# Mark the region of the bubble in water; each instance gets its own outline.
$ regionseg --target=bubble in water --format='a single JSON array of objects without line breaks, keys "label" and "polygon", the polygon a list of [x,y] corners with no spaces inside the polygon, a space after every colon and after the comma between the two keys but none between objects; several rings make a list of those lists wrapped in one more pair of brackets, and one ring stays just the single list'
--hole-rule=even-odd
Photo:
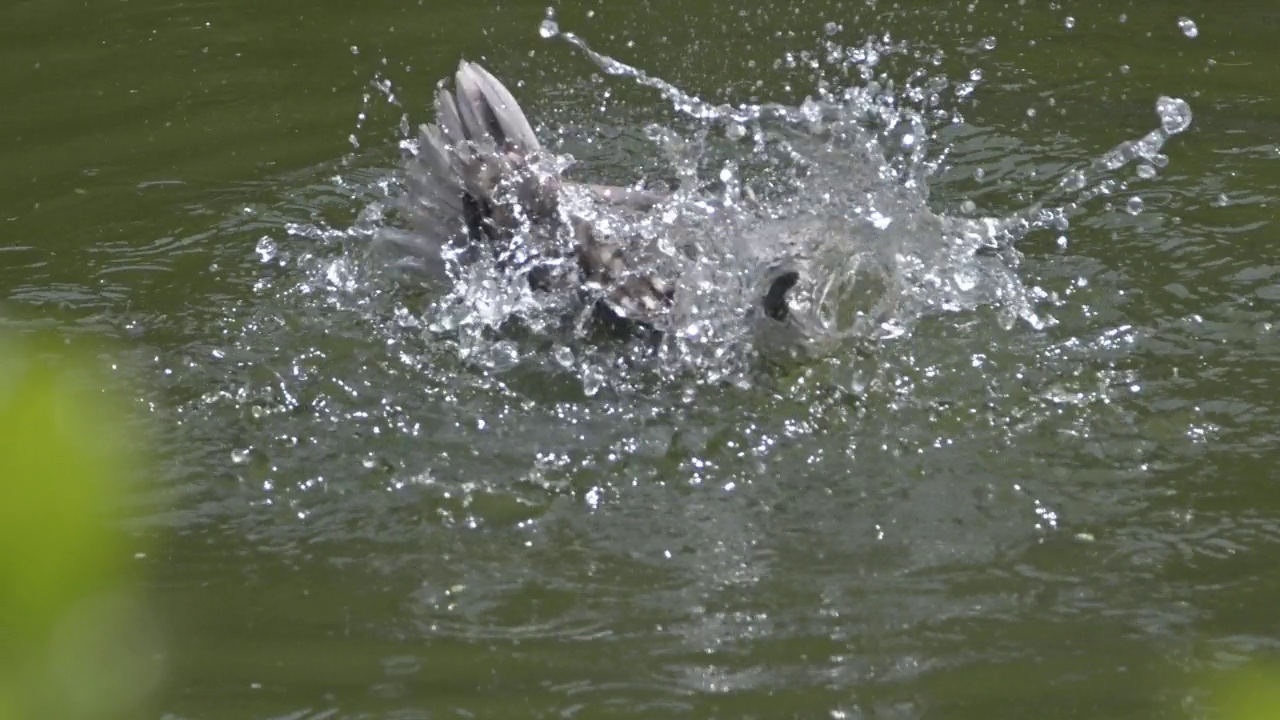
[{"label": "bubble in water", "polygon": [[1069,16],[1064,19],[1064,25],[1067,30],[1071,30],[1075,28],[1076,21],[1073,17]]},{"label": "bubble in water", "polygon": [[553,349],[553,357],[560,366],[566,369],[572,368],[574,364],[574,358],[572,350],[568,347],[563,345],[559,345]]},{"label": "bubble in water", "polygon": [[1158,99],[1157,106],[1157,112],[1160,118],[1163,129],[1171,135],[1183,132],[1192,124],[1192,112],[1188,103],[1182,99],[1163,96]]},{"label": "bubble in water", "polygon": [[492,351],[492,364],[495,369],[501,371],[507,371],[519,364],[520,358],[519,350],[513,342],[509,341],[501,341],[494,345]]},{"label": "bubble in water", "polygon": [[1148,163],[1143,163],[1137,166],[1136,171],[1138,176],[1143,179],[1150,179],[1156,176],[1157,172],[1156,168],[1152,165]]},{"label": "bubble in water", "polygon": [[1199,32],[1197,24],[1189,18],[1185,17],[1180,17],[1178,20],[1178,26],[1185,36],[1189,38],[1196,38]]},{"label": "bubble in water", "polygon": [[827,22],[824,26],[824,31],[826,35],[833,36],[840,32],[842,28],[840,25],[834,22]]},{"label": "bubble in water", "polygon": [[1144,202],[1140,196],[1133,196],[1128,201],[1126,207],[1127,212],[1132,215],[1138,215],[1144,210],[1145,206]]},{"label": "bubble in water", "polygon": [[247,463],[251,454],[251,449],[244,448],[246,449],[235,449],[231,451],[230,458],[232,463],[236,465],[241,465]]},{"label": "bubble in water", "polygon": [[997,41],[995,37],[991,36],[986,36],[979,43],[979,47],[984,50],[994,50],[997,45]]},{"label": "bubble in water", "polygon": [[976,82],[981,81],[983,77],[983,73],[981,69],[972,69],[969,76],[972,81]]}]

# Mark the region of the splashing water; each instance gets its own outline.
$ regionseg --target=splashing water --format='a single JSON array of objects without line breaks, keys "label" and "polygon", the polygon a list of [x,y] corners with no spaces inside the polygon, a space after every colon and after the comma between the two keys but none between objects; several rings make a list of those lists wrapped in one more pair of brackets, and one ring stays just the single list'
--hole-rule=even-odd
[{"label": "splashing water", "polygon": [[[669,198],[647,213],[600,206],[585,194],[564,190],[564,206],[616,237],[628,238],[627,250],[642,271],[672,280],[678,291],[675,305],[662,322],[658,348],[592,342],[583,313],[530,290],[524,277],[496,259],[447,255],[448,286],[419,312],[397,305],[396,317],[422,316],[409,324],[468,364],[499,373],[532,367],[551,373],[572,371],[587,394],[638,389],[654,381],[749,386],[757,380],[756,356],[810,357],[847,365],[881,345],[908,336],[922,318],[991,307],[1003,329],[1022,321],[1034,329],[1054,325],[1043,290],[1021,283],[1016,242],[1035,229],[1068,230],[1070,218],[1095,197],[1126,191],[1129,183],[1114,177],[1121,168],[1136,162],[1139,179],[1150,177],[1169,163],[1161,147],[1191,124],[1191,111],[1184,101],[1163,97],[1156,103],[1161,125],[1139,140],[1121,143],[1087,167],[1067,172],[1051,194],[1009,217],[962,217],[936,212],[929,204],[929,180],[945,162],[946,147],[936,147],[938,127],[962,123],[959,113],[942,106],[937,89],[947,85],[917,70],[899,91],[887,73],[875,70],[883,58],[911,50],[886,35],[847,49],[823,38],[828,77],[821,76],[816,95],[799,104],[711,104],[635,67],[594,51],[582,37],[561,30],[550,13],[538,34],[570,44],[606,73],[657,91],[691,127],[655,124],[644,130],[655,152],[669,164],[679,185]],[[781,265],[801,267],[802,282],[791,294],[796,319],[785,327],[761,326],[748,312],[757,296],[762,269]],[[361,236],[390,231],[383,199],[367,208],[364,223],[351,232]],[[540,171],[557,177],[575,164],[571,155],[547,153]],[[975,72],[956,95],[968,96],[982,76]],[[377,88],[392,99],[389,81],[379,77]],[[1142,200],[1135,198],[1127,208],[1139,213]]]},{"label": "splashing water", "polygon": [[[1123,359],[1143,338],[1143,329],[1076,316],[1062,295],[1033,286],[1016,243],[1030,232],[1047,228],[1065,245],[1071,220],[1094,199],[1120,193],[1167,168],[1163,145],[1192,122],[1186,102],[1161,97],[1156,129],[1064,174],[1053,189],[1021,212],[987,218],[969,201],[954,215],[934,209],[928,191],[949,149],[939,138],[963,121],[942,91],[949,86],[957,102],[982,81],[967,72],[964,91],[922,71],[895,85],[884,68],[892,55],[914,59],[910,45],[884,36],[843,48],[824,32],[817,57],[823,69],[813,97],[797,104],[714,105],[636,68],[590,50],[585,41],[553,27],[543,34],[580,50],[613,82],[635,82],[677,111],[674,118],[642,128],[649,149],[678,182],[670,197],[652,211],[619,211],[568,188],[563,204],[630,243],[640,266],[678,280],[681,291],[655,350],[641,343],[598,342],[580,323],[576,308],[530,292],[522,276],[488,258],[450,258],[442,285],[393,272],[385,257],[369,253],[370,240],[398,227],[393,208],[406,178],[356,153],[335,161],[336,183],[299,183],[277,207],[238,214],[226,231],[258,238],[250,277],[262,301],[228,313],[215,354],[213,382],[201,382],[186,416],[187,427],[238,429],[233,469],[258,511],[315,514],[373,483],[393,492],[412,485],[434,498],[447,522],[484,522],[463,498],[511,495],[536,510],[562,494],[605,505],[631,488],[678,478],[737,488],[807,471],[817,483],[845,475],[852,457],[891,459],[954,442],[985,449],[1016,441],[1046,422],[1088,436],[1099,424],[1127,422],[1125,404],[1139,378]],[[800,333],[763,336],[746,312],[760,269],[783,260],[807,269],[795,297]],[[760,351],[798,346],[811,349],[808,359],[760,368]],[[372,116],[376,97],[401,110],[390,80],[379,74],[360,113]],[[319,208],[362,209],[354,224],[326,226]],[[577,170],[570,155],[555,147],[543,171]],[[380,512],[361,514],[361,528],[377,535]],[[562,127],[551,122],[538,133],[547,145]],[[1059,314],[1067,332],[1039,332],[1056,322]]]}]

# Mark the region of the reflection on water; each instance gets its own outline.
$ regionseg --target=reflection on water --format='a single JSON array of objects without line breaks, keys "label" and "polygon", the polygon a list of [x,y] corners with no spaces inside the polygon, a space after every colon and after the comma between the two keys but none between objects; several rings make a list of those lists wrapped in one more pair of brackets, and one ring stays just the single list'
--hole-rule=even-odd
[{"label": "reflection on water", "polygon": [[[1268,456],[1280,416],[1271,400],[1275,250],[1254,241],[1279,193],[1264,171],[1274,140],[1205,159],[1226,101],[1201,100],[1171,73],[1153,78],[1099,48],[1080,63],[1109,62],[1115,75],[1086,99],[1073,70],[1019,65],[1032,49],[1094,31],[1084,10],[1041,12],[1013,30],[973,11],[930,9],[831,22],[814,15],[812,39],[778,33],[783,54],[751,59],[745,76],[721,79],[710,66],[674,81],[658,45],[587,33],[635,66],[598,53],[545,17],[535,63],[493,62],[574,179],[674,187],[669,203],[627,218],[581,208],[652,249],[646,259],[685,288],[658,350],[583,336],[496,265],[456,265],[446,285],[400,276],[369,242],[399,220],[390,209],[402,185],[396,142],[429,118],[416,98],[436,78],[400,70],[414,58],[389,52],[355,124],[345,118],[329,163],[230,189],[167,185],[136,189],[151,206],[185,197],[191,215],[137,231],[140,241],[39,267],[26,241],[6,298],[36,307],[59,302],[86,327],[115,329],[137,350],[108,358],[154,416],[166,466],[155,495],[138,503],[138,526],[171,529],[170,551],[145,558],[172,613],[169,708],[176,717],[488,716],[1125,717],[1198,710],[1183,674],[1269,649],[1276,522]],[[817,352],[798,362],[765,363],[743,310],[757,269],[781,250],[812,268],[797,297]],[[1197,16],[1194,43],[1213,42],[1212,23]],[[973,26],[954,41],[934,37],[948,23]],[[1171,16],[1164,28],[1185,46],[1192,36]],[[148,294],[159,285],[182,285],[183,295]]]}]

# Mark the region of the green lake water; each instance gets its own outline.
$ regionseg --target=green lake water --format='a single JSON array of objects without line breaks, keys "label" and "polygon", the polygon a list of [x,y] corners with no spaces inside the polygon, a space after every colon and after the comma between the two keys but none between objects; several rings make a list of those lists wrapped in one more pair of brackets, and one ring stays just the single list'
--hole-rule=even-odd
[{"label": "green lake water", "polygon": [[1163,148],[1169,165],[1121,193],[1088,201],[1064,231],[1034,231],[1020,244],[1022,284],[1043,289],[1054,327],[1004,326],[986,306],[933,314],[861,359],[879,374],[865,398],[814,389],[822,373],[780,372],[756,389],[675,380],[650,392],[585,394],[572,376],[477,371],[422,330],[407,332],[388,289],[354,271],[360,243],[345,235],[398,162],[399,122],[429,122],[432,89],[463,57],[482,60],[507,82],[546,136],[571,147],[585,174],[609,180],[660,173],[636,129],[671,116],[665,99],[600,71],[571,46],[538,36],[546,2],[221,2],[44,0],[0,6],[0,330],[51,333],[92,352],[115,391],[133,402],[158,462],[129,506],[128,527],[148,544],[137,559],[164,643],[153,718],[819,718],[1078,719],[1211,717],[1214,674],[1280,652],[1280,336],[1280,97],[1276,90],[1280,7],[1260,0],[995,2],[562,2],[556,18],[600,50],[713,102],[800,101],[814,90],[801,53],[886,33],[918,52],[884,64],[903,79],[917,66],[954,83],[981,77],[935,143],[953,149],[929,196],[936,209],[1008,216],[1050,192],[1063,174],[1158,126],[1157,97],[1185,98],[1195,122]]}]

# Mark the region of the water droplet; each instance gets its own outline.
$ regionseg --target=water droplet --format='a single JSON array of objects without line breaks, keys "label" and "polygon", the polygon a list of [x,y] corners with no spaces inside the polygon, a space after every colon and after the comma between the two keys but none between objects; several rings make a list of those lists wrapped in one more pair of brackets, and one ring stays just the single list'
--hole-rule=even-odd
[{"label": "water droplet", "polygon": [[255,250],[262,262],[269,262],[277,256],[278,250],[274,240],[264,235],[257,243]]},{"label": "water droplet", "polygon": [[822,117],[822,110],[818,103],[810,97],[806,97],[799,107],[801,117],[808,123],[815,124],[821,121]]},{"label": "water droplet", "polygon": [[997,42],[996,38],[992,36],[988,36],[983,38],[979,43],[979,47],[984,50],[993,50],[997,47]]},{"label": "water droplet", "polygon": [[1122,64],[1119,68],[1120,74],[1129,74],[1131,70],[1130,66],[1126,64]]},{"label": "water droplet", "polygon": [[827,36],[834,36],[842,30],[842,26],[834,22],[827,22],[824,26],[824,31]]},{"label": "water droplet", "polygon": [[997,323],[1003,330],[1007,331],[1012,330],[1017,320],[1016,310],[1009,307],[1002,307],[997,313]]},{"label": "water droplet", "polygon": [[244,448],[246,449],[235,449],[231,451],[230,458],[232,463],[236,465],[243,465],[248,461],[251,453],[250,449]]},{"label": "water droplet", "polygon": [[1126,207],[1127,212],[1132,215],[1138,215],[1144,210],[1145,204],[1141,197],[1137,196],[1133,196],[1128,201]]},{"label": "water droplet", "polygon": [[1139,177],[1143,179],[1150,179],[1156,176],[1157,172],[1156,168],[1152,165],[1147,163],[1137,165],[1136,172]]},{"label": "water droplet", "polygon": [[1064,176],[1061,182],[1063,189],[1070,191],[1078,191],[1084,189],[1087,184],[1087,179],[1083,171],[1076,170]]},{"label": "water droplet", "polygon": [[972,69],[969,75],[970,79],[975,82],[981,81],[983,77],[983,71],[980,69]]},{"label": "water droplet", "polygon": [[1157,106],[1157,112],[1160,118],[1163,129],[1172,136],[1185,131],[1192,123],[1192,113],[1188,103],[1181,99],[1163,96],[1158,99]]},{"label": "water droplet", "polygon": [[544,39],[550,39],[556,37],[561,33],[555,18],[555,9],[547,6],[544,20],[540,23],[538,31],[540,36]]},{"label": "water droplet", "polygon": [[984,180],[986,175],[986,170],[980,167],[974,170],[974,179],[980,182]]},{"label": "water droplet", "polygon": [[1067,249],[1069,241],[1066,235],[1062,235],[1057,238],[1056,242],[1058,247],[1062,249]]},{"label": "water droplet", "polygon": [[1073,17],[1067,16],[1064,21],[1064,26],[1067,30],[1071,30],[1075,28],[1076,21]]},{"label": "water droplet", "polygon": [[1225,207],[1229,205],[1229,200],[1226,194],[1219,194],[1213,204],[1218,207]]},{"label": "water droplet", "polygon": [[1199,33],[1197,24],[1189,18],[1185,17],[1180,17],[1178,20],[1178,26],[1185,36],[1189,38],[1196,38]]},{"label": "water droplet", "polygon": [[351,46],[350,47],[350,51],[352,55],[359,55],[360,51],[358,47],[359,46],[353,45]]},{"label": "water droplet", "polygon": [[604,380],[603,374],[598,368],[593,365],[588,365],[583,370],[581,378],[582,380],[584,393],[589,397],[596,395],[602,387]]},{"label": "water droplet", "polygon": [[975,203],[971,200],[963,200],[959,207],[960,211],[965,214],[971,214],[975,213],[977,208]]}]

